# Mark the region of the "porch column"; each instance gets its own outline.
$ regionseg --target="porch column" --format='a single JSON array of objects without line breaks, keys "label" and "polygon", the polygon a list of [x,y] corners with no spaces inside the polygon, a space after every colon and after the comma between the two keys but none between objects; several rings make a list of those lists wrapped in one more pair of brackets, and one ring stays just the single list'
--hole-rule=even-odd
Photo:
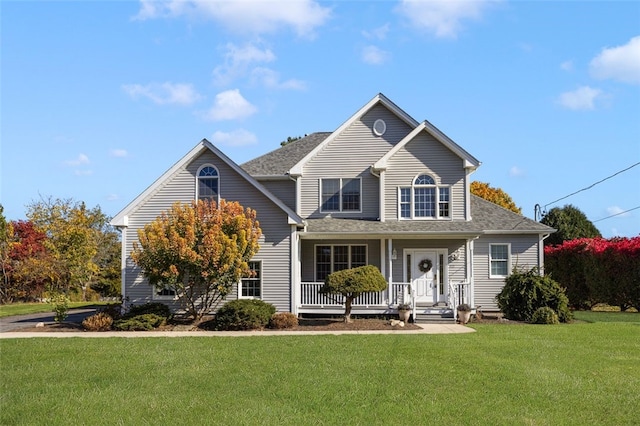
[{"label": "porch column", "polygon": [[296,225],[291,225],[290,242],[290,295],[291,299],[290,303],[291,307],[291,311],[294,315],[298,315],[298,308],[300,304],[300,295],[301,273],[300,263],[301,253],[301,245],[299,240],[299,236]]},{"label": "porch column", "polygon": [[389,286],[391,286],[392,282],[392,262],[393,264],[392,253],[393,248],[392,245],[392,240],[390,237],[387,241],[387,248],[388,268],[388,276],[387,274]]}]

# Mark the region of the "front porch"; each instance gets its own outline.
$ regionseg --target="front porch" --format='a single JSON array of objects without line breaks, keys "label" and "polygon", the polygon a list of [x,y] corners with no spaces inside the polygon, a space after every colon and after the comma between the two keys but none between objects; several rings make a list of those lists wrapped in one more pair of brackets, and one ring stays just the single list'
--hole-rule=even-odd
[{"label": "front porch", "polygon": [[[399,283],[391,282],[386,290],[376,293],[365,293],[355,299],[352,308],[352,315],[397,315],[399,304],[409,304],[412,309],[412,319],[418,322],[447,321],[455,322],[457,315],[455,307],[463,303],[471,304],[471,285],[466,282],[449,284],[445,301],[435,302],[427,302],[418,299],[416,290],[411,283]],[[295,309],[297,314],[306,314],[339,315],[344,313],[345,305],[339,301],[341,296],[333,297],[319,292],[323,282],[301,282],[296,291],[297,298]]]}]

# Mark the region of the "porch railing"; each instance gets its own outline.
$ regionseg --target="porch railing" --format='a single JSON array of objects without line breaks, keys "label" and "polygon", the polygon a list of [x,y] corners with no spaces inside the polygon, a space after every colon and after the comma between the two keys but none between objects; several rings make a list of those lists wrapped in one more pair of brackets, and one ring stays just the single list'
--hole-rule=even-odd
[{"label": "porch railing", "polygon": [[454,315],[454,319],[457,319],[457,306],[465,303],[471,305],[471,287],[470,283],[466,282],[461,282],[459,283],[450,283],[449,286],[448,303],[451,307]]},{"label": "porch railing", "polygon": [[[411,285],[408,283],[392,283],[387,290],[375,293],[364,293],[354,300],[353,307],[395,307],[400,303],[412,303],[411,290]],[[337,307],[344,305],[337,301],[332,297],[328,295],[319,293],[320,288],[323,286],[323,282],[302,282],[300,286],[300,304],[303,306],[326,307]]]}]

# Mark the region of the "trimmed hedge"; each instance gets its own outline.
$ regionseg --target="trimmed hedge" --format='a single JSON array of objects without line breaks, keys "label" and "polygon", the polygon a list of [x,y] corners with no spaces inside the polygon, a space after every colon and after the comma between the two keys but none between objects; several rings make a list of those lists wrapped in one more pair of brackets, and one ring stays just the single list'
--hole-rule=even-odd
[{"label": "trimmed hedge", "polygon": [[285,329],[294,327],[298,325],[299,323],[297,316],[292,313],[288,312],[280,312],[274,314],[271,318],[269,324],[269,328],[276,329]]},{"label": "trimmed hedge", "polygon": [[531,324],[558,324],[559,320],[558,316],[553,309],[545,306],[537,309],[534,313],[531,320]]},{"label": "trimmed hedge", "polygon": [[277,309],[274,306],[261,300],[253,299],[237,299],[229,302],[222,306],[217,313],[214,322],[214,326],[216,330],[245,330],[260,329],[266,327]]},{"label": "trimmed hedge", "polygon": [[512,320],[530,322],[536,310],[542,307],[548,307],[558,314],[560,322],[569,322],[572,318],[572,314],[568,307],[568,299],[564,291],[557,282],[547,276],[540,276],[537,267],[525,272],[514,271],[510,276],[505,279],[505,285],[502,290],[496,297],[498,306],[507,318]]},{"label": "trimmed hedge", "polygon": [[166,318],[152,313],[149,313],[125,318],[118,320],[113,323],[113,327],[115,330],[126,331],[147,331],[152,330],[166,324]]}]

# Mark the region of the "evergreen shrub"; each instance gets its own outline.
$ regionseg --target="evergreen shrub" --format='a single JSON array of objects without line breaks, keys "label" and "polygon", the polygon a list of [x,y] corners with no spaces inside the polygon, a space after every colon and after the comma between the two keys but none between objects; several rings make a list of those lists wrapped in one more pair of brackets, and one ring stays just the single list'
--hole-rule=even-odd
[{"label": "evergreen shrub", "polygon": [[266,327],[276,310],[275,306],[261,300],[253,299],[237,299],[229,302],[222,306],[217,313],[215,319],[215,330],[245,330],[260,329]]}]

